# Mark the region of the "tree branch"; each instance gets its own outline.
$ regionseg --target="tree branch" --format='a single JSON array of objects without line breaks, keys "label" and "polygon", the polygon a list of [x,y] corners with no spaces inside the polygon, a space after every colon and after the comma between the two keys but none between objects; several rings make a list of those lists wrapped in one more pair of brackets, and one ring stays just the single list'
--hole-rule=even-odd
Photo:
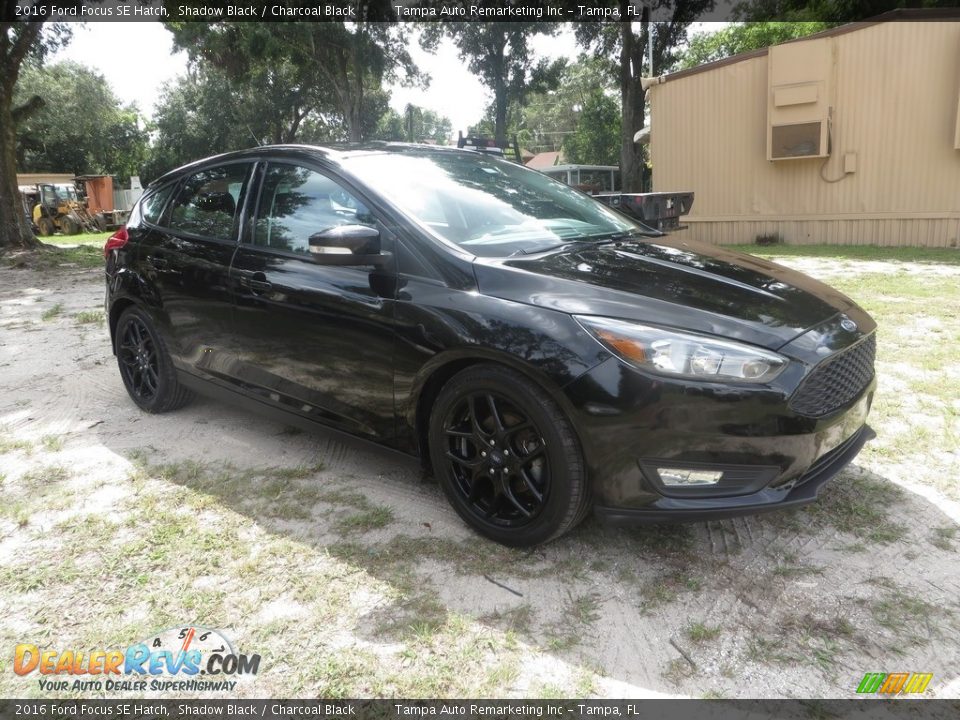
[{"label": "tree branch", "polygon": [[13,75],[17,73],[22,62],[42,31],[43,27],[43,20],[35,22],[22,23],[22,30],[16,37],[7,57],[7,61],[6,65]]},{"label": "tree branch", "polygon": [[38,95],[34,95],[24,103],[18,107],[12,109],[11,114],[14,127],[28,117],[42,108],[46,103],[44,99]]}]

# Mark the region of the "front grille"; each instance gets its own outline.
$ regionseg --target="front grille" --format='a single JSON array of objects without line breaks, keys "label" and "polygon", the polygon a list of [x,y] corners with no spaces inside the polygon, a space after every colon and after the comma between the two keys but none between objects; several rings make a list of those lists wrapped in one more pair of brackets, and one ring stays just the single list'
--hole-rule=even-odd
[{"label": "front grille", "polygon": [[791,399],[789,405],[791,409],[800,414],[815,417],[828,415],[860,395],[873,379],[876,348],[875,335],[870,335],[867,339],[832,356],[816,366],[804,380]]}]

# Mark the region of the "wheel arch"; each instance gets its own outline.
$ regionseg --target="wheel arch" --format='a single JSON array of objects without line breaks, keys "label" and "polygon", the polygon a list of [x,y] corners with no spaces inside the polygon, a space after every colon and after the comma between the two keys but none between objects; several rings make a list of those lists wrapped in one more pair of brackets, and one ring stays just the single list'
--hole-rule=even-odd
[{"label": "wheel arch", "polygon": [[415,446],[424,470],[431,471],[429,447],[429,431],[430,409],[444,386],[457,374],[470,367],[480,365],[497,365],[516,371],[544,391],[557,403],[568,420],[583,450],[583,440],[576,423],[572,404],[563,392],[562,387],[552,381],[546,373],[512,355],[490,349],[472,348],[463,350],[452,350],[435,356],[421,370],[413,384],[406,416],[407,423],[413,429]]}]

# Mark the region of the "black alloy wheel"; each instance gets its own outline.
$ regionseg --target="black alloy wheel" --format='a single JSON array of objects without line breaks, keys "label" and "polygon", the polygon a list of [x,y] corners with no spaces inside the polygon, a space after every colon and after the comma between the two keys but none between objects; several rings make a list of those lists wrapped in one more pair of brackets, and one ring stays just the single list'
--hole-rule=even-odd
[{"label": "black alloy wheel", "polygon": [[434,471],[453,506],[470,525],[494,540],[512,546],[528,546],[546,542],[574,527],[584,517],[589,501],[580,449],[571,426],[555,402],[541,389],[513,370],[493,365],[482,365],[462,372],[445,385],[436,401],[431,421],[430,450]]},{"label": "black alloy wheel", "polygon": [[164,341],[156,331],[147,315],[140,308],[130,307],[120,316],[115,333],[115,348],[121,376],[130,397],[141,409],[153,413],[161,413],[181,407],[191,398],[190,392],[179,383]]},{"label": "black alloy wheel", "polygon": [[541,432],[523,412],[501,395],[489,391],[466,393],[453,407],[444,422],[444,432],[447,438],[446,458],[457,488],[475,514],[496,525],[511,528],[521,527],[533,521],[542,510],[549,492],[550,467],[546,451],[546,442]]}]

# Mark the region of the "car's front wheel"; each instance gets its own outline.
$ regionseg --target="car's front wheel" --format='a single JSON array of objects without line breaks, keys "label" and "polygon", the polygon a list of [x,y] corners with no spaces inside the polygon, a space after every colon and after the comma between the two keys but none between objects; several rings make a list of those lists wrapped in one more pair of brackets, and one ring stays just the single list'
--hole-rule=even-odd
[{"label": "car's front wheel", "polygon": [[192,397],[190,392],[179,383],[166,345],[146,313],[138,307],[132,306],[124,311],[118,321],[115,333],[115,350],[122,379],[130,397],[142,410],[152,413],[162,413],[182,407]]},{"label": "car's front wheel", "polygon": [[508,546],[523,547],[545,543],[576,527],[589,509],[590,495],[580,446],[569,420],[548,394],[521,374],[501,366],[484,364],[466,369],[449,380],[438,395],[431,413],[429,439],[432,466],[443,490],[458,514],[481,534]]}]

